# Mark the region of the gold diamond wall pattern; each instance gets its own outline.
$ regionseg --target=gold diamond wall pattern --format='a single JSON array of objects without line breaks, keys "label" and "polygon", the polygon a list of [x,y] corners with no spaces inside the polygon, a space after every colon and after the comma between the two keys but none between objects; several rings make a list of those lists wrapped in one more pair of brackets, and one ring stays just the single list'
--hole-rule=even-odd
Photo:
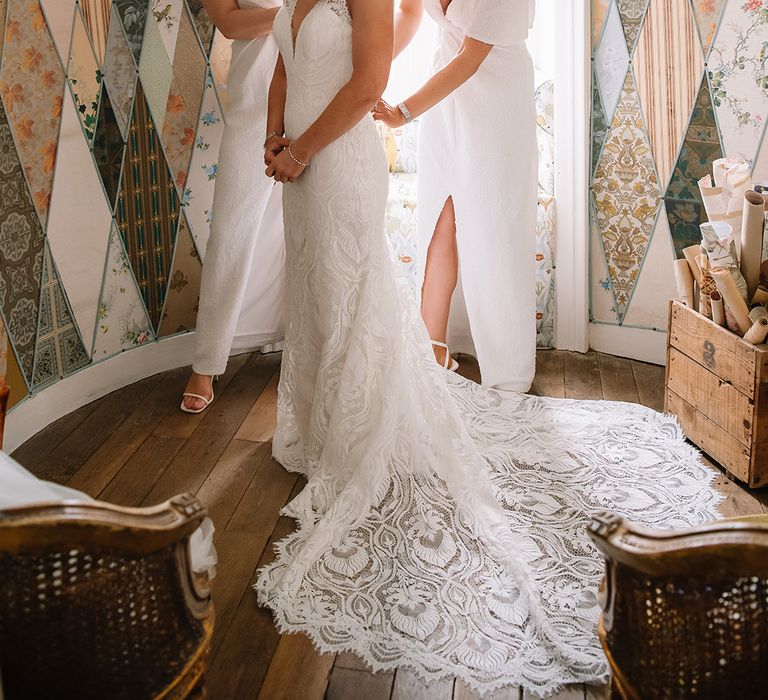
[{"label": "gold diamond wall pattern", "polygon": [[685,247],[701,239],[698,228],[705,217],[696,182],[711,170],[711,161],[724,155],[745,158],[752,163],[755,178],[768,172],[768,148],[764,147],[768,114],[768,83],[765,52],[768,45],[768,0],[592,0],[593,71],[592,132],[593,176],[590,193],[592,225],[591,322],[665,331],[667,311],[659,285],[674,292],[672,260]]}]

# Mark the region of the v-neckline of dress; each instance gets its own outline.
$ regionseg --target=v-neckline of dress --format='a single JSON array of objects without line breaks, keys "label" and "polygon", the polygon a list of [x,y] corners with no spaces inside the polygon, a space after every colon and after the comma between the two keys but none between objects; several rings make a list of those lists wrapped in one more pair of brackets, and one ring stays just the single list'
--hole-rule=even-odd
[{"label": "v-neckline of dress", "polygon": [[290,14],[290,25],[289,27],[291,36],[292,48],[292,55],[295,59],[297,45],[301,30],[305,22],[309,16],[323,0],[316,0],[312,6],[309,9],[301,20],[298,27],[294,28],[294,18],[298,0],[293,5],[293,10]]},{"label": "v-neckline of dress", "polygon": [[454,0],[448,0],[447,5],[443,6],[442,0],[438,0],[439,6],[442,14],[444,18],[447,18],[447,14],[450,7],[453,1]]}]

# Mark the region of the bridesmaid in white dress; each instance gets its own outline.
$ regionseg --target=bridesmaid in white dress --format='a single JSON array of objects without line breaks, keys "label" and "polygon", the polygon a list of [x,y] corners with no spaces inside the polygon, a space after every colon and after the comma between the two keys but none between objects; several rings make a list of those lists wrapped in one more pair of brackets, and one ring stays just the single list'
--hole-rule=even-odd
[{"label": "bridesmaid in white dress", "polygon": [[[287,0],[275,19],[274,32],[281,53],[270,89],[267,133],[278,132],[266,150],[267,174],[283,183],[286,254],[286,333],[272,453],[284,467],[307,476],[307,486],[284,510],[298,521],[298,530],[277,545],[277,559],[257,575],[258,600],[272,608],[280,631],[306,632],[322,652],[354,651],[376,670],[412,666],[424,679],[457,676],[484,692],[512,684],[541,696],[565,683],[604,680],[608,668],[597,637],[597,587],[605,566],[584,531],[591,514],[611,509],[639,523],[680,528],[716,517],[718,497],[709,484],[712,478],[672,418],[633,404],[555,400],[486,389],[438,366],[407,279],[397,277],[383,223],[389,183],[387,161],[371,111],[386,86],[393,48],[392,0]],[[493,170],[494,151],[471,156]]]},{"label": "bridesmaid in white dress", "polygon": [[213,206],[211,232],[205,253],[195,340],[193,373],[186,387],[181,407],[184,412],[198,413],[206,409],[214,399],[212,377],[224,373],[235,335],[245,347],[261,347],[283,339],[284,249],[280,189],[255,166],[261,159],[267,111],[267,90],[279,51],[270,31],[281,0],[205,0],[205,7],[211,19],[223,35],[234,40],[228,81],[228,104],[225,129],[221,145]]},{"label": "bridesmaid in white dress", "polygon": [[423,88],[397,106],[377,104],[376,117],[394,128],[420,116],[418,174],[419,269],[422,280],[422,314],[440,363],[455,368],[447,349],[477,355],[484,385],[514,391],[528,392],[535,374],[535,295],[536,151],[533,67],[524,42],[533,19],[533,0],[423,0],[428,13],[440,27],[440,42],[434,59],[434,75]]}]

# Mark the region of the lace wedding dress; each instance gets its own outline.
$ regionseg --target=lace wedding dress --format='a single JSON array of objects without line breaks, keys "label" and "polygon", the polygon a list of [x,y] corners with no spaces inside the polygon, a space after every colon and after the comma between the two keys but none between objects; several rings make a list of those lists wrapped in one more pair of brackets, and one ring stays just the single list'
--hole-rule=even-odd
[{"label": "lace wedding dress", "polygon": [[[272,608],[280,631],[307,633],[322,652],[354,651],[376,670],[408,665],[426,679],[455,675],[482,691],[515,684],[542,696],[565,683],[600,680],[608,670],[596,636],[598,609],[596,593],[604,565],[584,532],[591,513],[610,510],[651,526],[686,527],[717,517],[717,498],[709,476],[673,419],[636,405],[546,399],[485,389],[437,366],[412,293],[394,271],[383,226],[388,184],[387,162],[374,123],[369,116],[318,154],[297,183],[284,187],[287,282],[286,341],[280,382],[274,456],[285,468],[306,475],[309,484],[284,510],[298,521],[298,531],[279,544],[276,561],[260,571],[256,586],[261,603]],[[295,0],[287,0],[273,27],[289,76],[284,125],[288,137],[298,137],[320,114],[352,74],[352,20],[345,0],[320,0],[300,26],[294,47],[291,24]]]}]

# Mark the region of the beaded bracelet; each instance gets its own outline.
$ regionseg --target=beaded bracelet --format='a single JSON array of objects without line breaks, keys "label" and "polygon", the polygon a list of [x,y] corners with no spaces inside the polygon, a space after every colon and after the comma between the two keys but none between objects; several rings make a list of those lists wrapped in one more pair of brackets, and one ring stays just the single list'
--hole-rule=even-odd
[{"label": "beaded bracelet", "polygon": [[287,149],[289,155],[294,162],[305,168],[308,168],[310,164],[309,162],[303,162],[297,158],[295,156],[292,152],[291,147],[295,142],[291,141]]}]

